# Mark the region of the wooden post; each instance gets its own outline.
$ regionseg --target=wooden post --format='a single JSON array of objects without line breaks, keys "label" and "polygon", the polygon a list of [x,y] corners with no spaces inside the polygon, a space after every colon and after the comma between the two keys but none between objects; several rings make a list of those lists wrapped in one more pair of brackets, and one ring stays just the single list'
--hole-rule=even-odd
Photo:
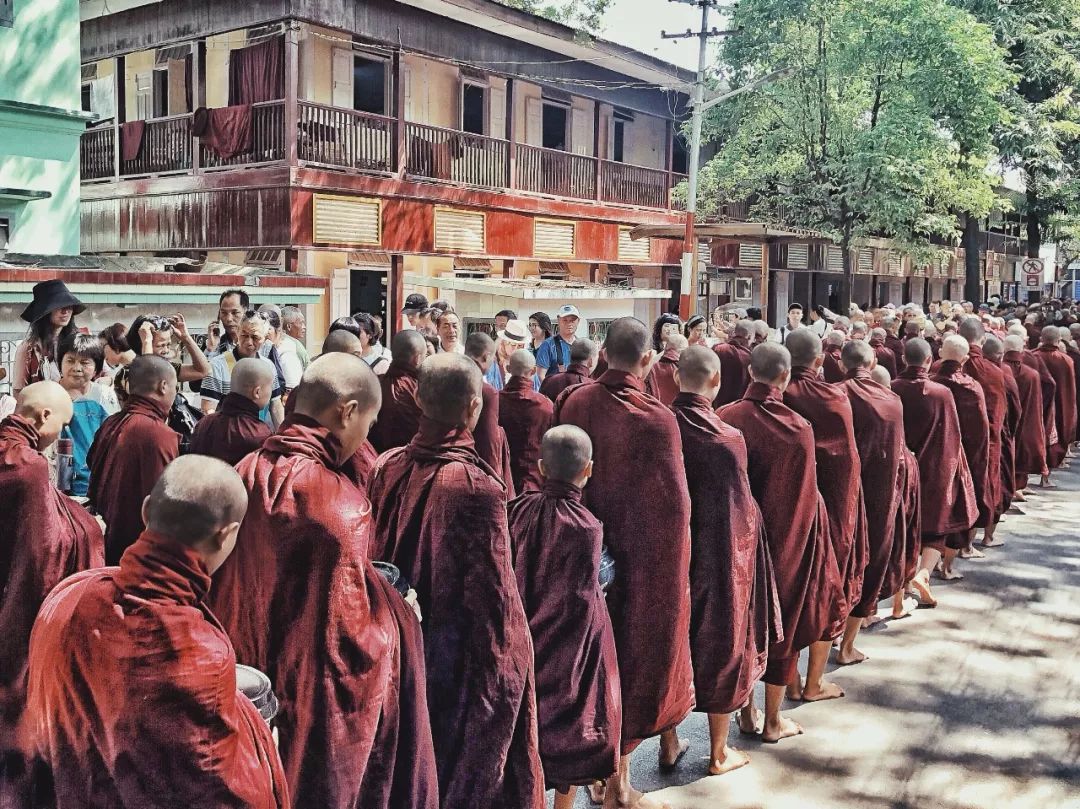
[{"label": "wooden post", "polygon": [[598,283],[599,271],[600,263],[591,263],[589,266],[589,283]]},{"label": "wooden post", "polygon": [[594,101],[593,140],[593,156],[595,168],[595,185],[594,196],[597,201],[601,200],[602,196],[601,192],[602,174],[602,161],[600,155],[600,101]]},{"label": "wooden post", "polygon": [[298,101],[299,81],[299,23],[294,20],[288,20],[286,29],[284,63],[285,97],[284,116],[286,155],[287,166],[295,166],[298,162],[298,135],[299,113]]},{"label": "wooden post", "polygon": [[762,241],[761,248],[760,289],[761,302],[760,303],[761,315],[762,319],[768,322],[769,280],[769,245]]},{"label": "wooden post", "polygon": [[514,277],[515,263],[515,259],[503,259],[502,277],[505,279],[509,279]]},{"label": "wooden post", "polygon": [[394,159],[393,170],[403,178],[407,167],[405,112],[405,84],[403,64],[403,56],[401,50],[395,50],[392,56],[393,104],[393,111],[395,119],[394,142]]},{"label": "wooden post", "polygon": [[507,176],[505,182],[507,189],[514,190],[517,186],[517,177],[516,166],[517,152],[516,148],[517,140],[517,125],[515,111],[515,80],[509,77],[506,81],[506,91],[505,136],[508,142]]},{"label": "wooden post", "polygon": [[399,254],[392,254],[387,282],[388,290],[387,317],[386,330],[391,337],[400,330],[401,310],[404,304],[403,286],[404,264],[404,257]]},{"label": "wooden post", "polygon": [[665,168],[667,173],[666,180],[666,184],[667,194],[665,207],[670,209],[671,205],[671,192],[674,186],[673,167],[674,127],[674,120],[668,122],[667,129],[665,135]]},{"label": "wooden post", "polygon": [[113,127],[114,131],[113,152],[113,179],[118,180],[120,176],[121,158],[120,124],[126,121],[126,57],[122,55],[115,58],[114,87],[114,122]]},{"label": "wooden post", "polygon": [[[193,106],[192,113],[197,109],[206,106],[206,43],[205,38],[200,38],[195,43],[193,48],[191,81],[193,82],[192,95]],[[201,169],[201,141],[192,134],[192,167],[194,173],[199,173]]]}]

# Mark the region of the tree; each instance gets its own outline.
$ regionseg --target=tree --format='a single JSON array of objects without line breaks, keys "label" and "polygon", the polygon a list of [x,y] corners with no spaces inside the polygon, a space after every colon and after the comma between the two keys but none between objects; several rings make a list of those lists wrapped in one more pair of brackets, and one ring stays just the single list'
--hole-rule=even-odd
[{"label": "tree", "polygon": [[600,32],[602,19],[613,0],[564,0],[564,2],[545,2],[545,0],[498,0],[501,4],[514,8],[564,24],[590,35],[595,35]]},{"label": "tree", "polygon": [[722,47],[720,70],[732,86],[786,66],[792,76],[717,106],[707,121],[709,136],[720,144],[717,154],[702,170],[702,209],[726,199],[752,198],[754,214],[822,231],[838,241],[845,257],[840,306],[846,312],[850,303],[853,274],[850,249],[859,237],[884,236],[925,255],[929,236],[956,241],[959,210],[985,217],[995,202],[994,182],[986,170],[991,153],[991,129],[1006,116],[999,100],[1011,80],[991,30],[945,0],[742,0],[733,19],[742,32]]}]

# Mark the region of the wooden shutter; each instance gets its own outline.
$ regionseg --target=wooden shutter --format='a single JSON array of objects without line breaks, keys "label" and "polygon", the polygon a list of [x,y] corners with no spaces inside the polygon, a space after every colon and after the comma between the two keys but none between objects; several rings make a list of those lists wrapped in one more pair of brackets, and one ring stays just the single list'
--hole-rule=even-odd
[{"label": "wooden shutter", "polygon": [[[647,238],[632,240],[630,237],[631,227],[619,227],[618,256],[620,262],[649,262],[651,257],[651,239]],[[699,252],[699,261],[708,261],[709,257],[702,259]],[[708,245],[699,245],[699,251],[702,246],[708,251]]]},{"label": "wooden shutter", "polygon": [[841,248],[835,247],[829,247],[827,255],[827,270],[830,272],[837,272],[842,273],[844,268],[843,263],[843,252]]},{"label": "wooden shutter", "polygon": [[589,156],[592,150],[592,139],[590,135],[589,116],[584,110],[574,108],[570,109],[571,128],[571,149],[574,154]]},{"label": "wooden shutter", "polygon": [[808,269],[808,245],[804,244],[788,244],[787,267],[790,269]]},{"label": "wooden shutter", "polygon": [[351,306],[350,283],[350,268],[334,268],[331,283],[331,320],[349,315]]},{"label": "wooden shutter", "polygon": [[534,221],[534,254],[540,256],[566,258],[573,258],[575,254],[575,226],[573,222],[558,221],[538,219]]},{"label": "wooden shutter", "polygon": [[435,207],[435,250],[443,251],[483,253],[486,249],[485,230],[485,215],[481,212],[449,208]]},{"label": "wooden shutter", "polygon": [[504,88],[492,86],[488,92],[490,129],[488,134],[491,138],[506,139],[507,135],[506,126],[506,92]]},{"label": "wooden shutter", "polygon": [[863,274],[873,274],[874,270],[874,258],[872,249],[865,248],[858,251],[857,272]]},{"label": "wooden shutter", "polygon": [[762,245],[758,244],[741,243],[739,249],[739,266],[760,267],[762,260]]},{"label": "wooden shutter", "polygon": [[526,98],[526,124],[525,141],[528,145],[537,146],[543,146],[542,119],[542,103],[541,99],[533,97]]},{"label": "wooden shutter", "polygon": [[352,109],[354,104],[353,83],[354,57],[352,50],[345,48],[334,48],[332,54],[332,89],[331,104],[336,107]]},{"label": "wooden shutter", "polygon": [[317,194],[313,197],[313,243],[377,245],[381,245],[381,205],[380,200]]}]

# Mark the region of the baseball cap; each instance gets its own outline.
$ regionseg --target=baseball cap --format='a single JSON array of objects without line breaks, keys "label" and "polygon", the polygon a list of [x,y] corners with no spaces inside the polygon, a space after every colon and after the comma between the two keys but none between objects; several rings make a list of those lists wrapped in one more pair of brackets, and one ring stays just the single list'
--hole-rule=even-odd
[{"label": "baseball cap", "polygon": [[556,314],[558,318],[567,317],[575,317],[580,318],[580,313],[576,306],[567,304],[559,308]]},{"label": "baseball cap", "polygon": [[405,300],[402,312],[417,311],[428,308],[429,304],[428,299],[422,294],[414,293],[407,296]]}]

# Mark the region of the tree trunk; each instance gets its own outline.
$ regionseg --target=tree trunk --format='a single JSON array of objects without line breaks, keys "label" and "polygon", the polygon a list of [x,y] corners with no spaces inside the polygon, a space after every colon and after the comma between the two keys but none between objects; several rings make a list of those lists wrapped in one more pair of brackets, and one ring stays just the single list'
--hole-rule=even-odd
[{"label": "tree trunk", "polygon": [[983,299],[984,292],[982,274],[981,247],[979,220],[971,214],[965,214],[962,241],[962,245],[965,251],[965,273],[964,296],[966,300],[978,305]]},{"label": "tree trunk", "polygon": [[1041,247],[1041,216],[1037,213],[1039,202],[1037,193],[1031,183],[1031,179],[1029,176],[1026,194],[1027,204],[1027,218],[1026,222],[1027,234],[1027,257],[1032,258],[1039,258]]},{"label": "tree trunk", "polygon": [[854,267],[851,260],[851,236],[845,231],[841,239],[841,244],[843,264],[843,272],[840,284],[839,293],[841,314],[849,317],[852,299]]}]

